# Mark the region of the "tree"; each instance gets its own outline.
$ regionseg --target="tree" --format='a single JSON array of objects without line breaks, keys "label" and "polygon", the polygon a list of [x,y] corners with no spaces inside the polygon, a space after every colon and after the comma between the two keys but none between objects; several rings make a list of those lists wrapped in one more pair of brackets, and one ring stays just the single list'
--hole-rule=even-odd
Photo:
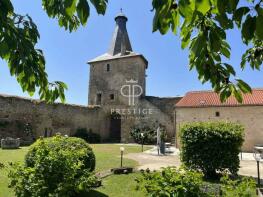
[{"label": "tree", "polygon": [[[230,58],[231,48],[226,40],[226,30],[234,28],[235,24],[241,32],[243,43],[251,47],[244,53],[240,65],[243,70],[247,64],[253,69],[259,70],[263,60],[263,28],[261,27],[263,23],[263,15],[262,0],[247,0],[246,6],[240,6],[241,1],[237,0],[152,0],[153,10],[155,14],[153,21],[153,32],[158,31],[162,34],[166,34],[170,29],[175,34],[180,30],[181,45],[183,49],[189,47],[189,62],[190,70],[196,69],[202,83],[210,82],[215,92],[220,94],[221,101],[225,101],[229,96],[234,95],[239,102],[242,102],[242,93],[247,93],[251,92],[251,88],[247,83],[240,79],[236,78],[236,73],[232,65],[222,61],[223,57]],[[31,96],[38,87],[40,98],[52,103],[59,97],[62,102],[65,100],[64,91],[67,87],[63,82],[56,81],[52,83],[48,82],[47,75],[45,71],[45,62],[43,54],[41,50],[34,48],[39,38],[37,27],[28,15],[24,16],[15,13],[12,4],[10,0],[0,0],[0,57],[8,62],[11,75],[14,75],[24,91],[27,91]],[[90,3],[94,6],[98,14],[104,15],[107,7],[108,0],[42,0],[43,9],[45,10],[49,17],[57,19],[60,26],[71,32],[75,30],[81,25],[85,25],[90,15]]]},{"label": "tree", "polygon": [[[37,42],[40,36],[36,25],[28,15],[24,16],[14,13],[14,9],[10,0],[0,0],[0,57],[5,60],[8,64],[11,76],[15,76],[23,91],[28,92],[31,96],[35,93],[37,89],[41,100],[45,100],[50,103],[53,102],[59,98],[63,103],[65,100],[65,96],[64,92],[67,88],[66,84],[60,81],[49,82],[47,73],[45,71],[45,59],[42,50],[36,48]],[[43,0],[42,3],[49,17],[58,19],[59,25],[64,27],[70,31],[76,30],[79,25],[85,25],[89,16],[89,6],[86,0]],[[92,4],[96,7],[98,14],[104,14],[106,7],[106,1],[91,0]]]}]

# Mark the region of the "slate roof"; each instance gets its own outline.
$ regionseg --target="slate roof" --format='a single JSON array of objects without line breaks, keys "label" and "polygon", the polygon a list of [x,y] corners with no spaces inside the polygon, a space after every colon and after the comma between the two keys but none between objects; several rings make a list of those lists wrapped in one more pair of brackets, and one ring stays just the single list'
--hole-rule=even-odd
[{"label": "slate roof", "polygon": [[263,88],[259,88],[261,89],[253,89],[251,94],[243,94],[243,103],[241,104],[233,97],[235,96],[231,96],[223,103],[221,103],[220,98],[218,94],[212,91],[192,91],[187,93],[176,105],[176,107],[203,107],[224,106],[233,106],[252,105],[256,106],[261,105],[263,105]]},{"label": "slate roof", "polygon": [[126,23],[128,19],[122,12],[115,17],[116,24],[114,32],[112,37],[112,41],[108,51],[108,55],[109,54],[113,56],[117,54],[125,55],[127,52],[131,52],[133,51],[131,45],[126,27]]},{"label": "slate roof", "polygon": [[147,67],[148,63],[148,62],[145,57],[141,54],[140,54],[133,52],[131,44],[129,38],[126,26],[126,21],[127,23],[128,19],[122,12],[115,17],[116,24],[111,43],[109,49],[106,53],[95,58],[87,62],[90,63],[104,61],[112,59],[122,58],[134,56],[140,56],[144,61]]}]

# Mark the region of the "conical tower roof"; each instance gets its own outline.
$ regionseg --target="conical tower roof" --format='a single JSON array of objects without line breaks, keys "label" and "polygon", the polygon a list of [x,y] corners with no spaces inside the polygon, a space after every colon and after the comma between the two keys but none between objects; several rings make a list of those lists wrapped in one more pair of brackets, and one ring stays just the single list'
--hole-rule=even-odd
[{"label": "conical tower roof", "polygon": [[126,23],[128,19],[122,12],[115,17],[116,24],[115,29],[113,34],[111,44],[108,53],[109,54],[113,56],[118,54],[123,55],[127,54],[133,51],[132,50],[132,49],[128,34],[126,27]]},{"label": "conical tower roof", "polygon": [[134,56],[140,56],[144,61],[147,67],[148,61],[145,59],[143,55],[133,52],[129,38],[126,26],[128,19],[121,11],[115,18],[116,23],[110,46],[108,50],[105,54],[99,56],[89,61],[88,63],[110,60],[110,59],[123,58]]}]

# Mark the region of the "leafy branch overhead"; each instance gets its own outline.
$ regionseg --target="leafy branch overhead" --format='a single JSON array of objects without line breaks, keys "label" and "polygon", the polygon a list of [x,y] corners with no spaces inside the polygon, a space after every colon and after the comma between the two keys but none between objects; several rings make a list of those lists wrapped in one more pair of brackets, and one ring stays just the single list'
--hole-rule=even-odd
[{"label": "leafy branch overhead", "polygon": [[[8,64],[11,76],[15,76],[23,91],[28,93],[32,96],[37,89],[41,100],[45,100],[48,102],[53,102],[59,98],[63,103],[65,100],[65,95],[64,91],[67,89],[67,85],[61,81],[49,82],[48,80],[48,76],[45,70],[45,59],[42,50],[36,48],[36,45],[40,37],[36,24],[32,20],[30,16],[23,16],[15,13],[13,6],[10,0],[0,0],[0,57],[5,60]],[[80,24],[85,25],[89,16],[89,6],[87,0],[43,0],[42,3],[49,17],[59,19],[59,25],[71,31],[77,29]],[[104,14],[105,12],[107,1],[105,0],[89,0],[95,7],[99,14]]]},{"label": "leafy branch overhead", "polygon": [[231,48],[226,39],[226,31],[234,28],[235,24],[241,30],[242,42],[250,47],[243,55],[240,65],[243,70],[248,63],[252,69],[259,70],[263,59],[263,15],[262,0],[247,0],[246,6],[238,6],[243,3],[238,0],[152,0],[153,9],[155,12],[153,23],[153,31],[160,31],[161,34],[166,34],[170,29],[176,34],[180,27],[181,47],[184,48],[189,47],[189,61],[190,71],[194,68],[197,70],[200,80],[204,83],[209,81],[216,92],[220,94],[221,101],[225,101],[230,95],[234,95],[239,102],[242,102],[242,93],[250,93],[251,89],[249,85],[242,80],[236,78],[236,73],[232,65],[228,64],[225,60],[230,58]]},{"label": "leafy branch overhead", "polygon": [[[180,28],[181,48],[189,48],[189,62],[190,70],[196,69],[202,83],[210,82],[214,90],[219,93],[222,101],[225,101],[229,96],[234,95],[240,103],[242,100],[242,93],[247,93],[251,92],[251,88],[247,83],[240,79],[236,78],[236,73],[233,66],[226,62],[230,58],[231,48],[226,40],[227,34],[227,30],[232,29],[236,26],[240,29],[243,43],[248,46],[248,50],[243,54],[240,66],[243,70],[248,64],[253,69],[259,70],[263,59],[263,27],[263,15],[262,0],[249,0],[245,1],[233,0],[152,0],[153,10],[155,13],[153,21],[153,31],[160,31],[161,34],[165,34],[170,30],[176,34]],[[59,98],[63,101],[65,100],[64,91],[68,87],[62,82],[48,82],[48,77],[45,71],[45,63],[43,52],[35,47],[39,38],[39,34],[36,26],[29,16],[22,16],[15,13],[12,4],[10,0],[0,0],[0,57],[8,62],[11,74],[15,76],[23,89],[32,95],[38,88],[40,98],[52,102]],[[57,19],[60,26],[71,32],[75,30],[81,25],[86,25],[90,14],[90,5],[94,6],[98,14],[105,14],[108,0],[42,0],[43,8],[49,17]]]}]

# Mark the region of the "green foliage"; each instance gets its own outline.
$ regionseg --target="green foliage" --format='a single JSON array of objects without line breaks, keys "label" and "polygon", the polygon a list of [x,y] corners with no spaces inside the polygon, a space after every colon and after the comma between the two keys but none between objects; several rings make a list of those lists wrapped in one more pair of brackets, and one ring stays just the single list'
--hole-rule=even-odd
[{"label": "green foliage", "polygon": [[49,102],[54,102],[58,97],[63,103],[65,99],[64,90],[68,88],[63,82],[57,81],[53,82],[49,82],[47,74],[45,71],[45,61],[44,56],[42,50],[36,48],[37,42],[40,36],[36,26],[29,15],[24,16],[14,13],[14,8],[9,0],[4,0],[0,2],[0,45],[0,57],[8,63],[9,70],[11,75],[16,77],[17,81],[21,86],[23,91],[28,93],[32,96],[38,87],[39,93],[41,99],[44,99]]},{"label": "green foliage", "polygon": [[88,132],[86,128],[78,128],[76,132],[73,136],[76,137],[84,139],[86,142],[91,143],[99,143],[101,142],[101,138],[99,134],[93,133],[91,129]]},{"label": "green foliage", "polygon": [[217,176],[216,172],[221,172],[228,169],[231,173],[236,174],[238,170],[239,166],[239,159],[238,155],[241,150],[241,147],[244,140],[244,129],[241,125],[227,122],[198,122],[196,123],[190,123],[183,125],[180,131],[181,153],[181,159],[184,164],[188,167],[193,169],[202,170],[206,177],[211,178],[216,178]]},{"label": "green foliage", "polygon": [[234,22],[240,30],[241,28],[241,34],[244,45],[252,44],[252,48],[248,49],[242,57],[241,67],[244,68],[247,62],[253,68],[259,69],[263,60],[263,51],[262,42],[263,32],[262,28],[263,16],[262,0],[248,1],[246,6],[238,7],[240,0],[165,0],[161,1],[157,0],[153,0],[152,6],[155,13],[153,21],[153,31],[160,31],[161,35],[166,33],[171,29],[175,34],[180,26],[181,46],[184,48],[189,47],[190,51],[189,56],[189,62],[190,70],[196,69],[199,76],[199,80],[204,83],[209,81],[216,92],[220,94],[221,101],[226,101],[227,98],[232,95],[240,102],[242,102],[242,93],[247,93],[251,92],[250,86],[240,79],[236,78],[236,74],[232,65],[222,61],[224,59],[229,59],[231,54],[231,48],[226,40],[226,30],[234,28]]},{"label": "green foliage", "polygon": [[212,197],[217,196],[228,197],[232,197],[236,196],[241,197],[256,197],[256,184],[254,178],[242,177],[238,177],[235,179],[230,179],[226,173],[217,184],[212,184],[203,181],[203,174],[197,171],[181,168],[169,167],[167,168],[163,168],[161,172],[156,172],[158,171],[151,172],[148,170],[142,172],[142,176],[135,179],[137,182],[137,188],[145,192],[150,196],[155,197],[160,197],[158,196],[167,197],[175,196],[184,197]]},{"label": "green foliage", "polygon": [[40,139],[31,146],[25,157],[25,165],[18,164],[20,163],[13,164],[8,176],[10,179],[10,186],[14,189],[16,196],[21,197],[31,196],[32,197],[60,196],[67,197],[76,196],[83,192],[88,192],[92,186],[96,183],[97,179],[92,172],[95,167],[95,157],[90,147],[84,140],[77,138],[62,137],[58,135],[54,137],[46,139]]},{"label": "green foliage", "polygon": [[[148,127],[149,126],[145,126],[141,128],[137,127],[133,128],[131,132],[130,133],[130,134],[132,137],[134,141],[135,142],[141,144],[143,140],[143,143],[146,144],[155,144],[157,139],[157,136],[156,129]],[[141,133],[143,133],[143,139],[142,138]]]},{"label": "green foliage", "polygon": [[[41,100],[45,100],[50,103],[51,103],[59,99],[63,102],[65,102],[65,90],[67,89],[67,85],[60,81],[48,82],[48,76],[45,70],[45,59],[42,50],[36,48],[37,43],[40,36],[36,25],[33,21],[31,17],[27,15],[23,16],[15,13],[13,6],[10,0],[1,0],[0,5],[0,57],[8,63],[11,76],[15,76],[23,91],[24,92],[28,92],[31,97],[37,90]],[[90,9],[87,0],[42,0],[42,4],[49,17],[58,19],[60,26],[71,31],[76,30],[80,24],[85,25],[89,16]],[[94,6],[99,14],[104,14],[106,9],[107,0],[89,0]]]},{"label": "green foliage", "polygon": [[161,196],[163,197],[178,196],[204,197],[209,195],[204,193],[201,189],[203,183],[202,178],[202,174],[198,172],[190,170],[186,170],[182,168],[169,167],[164,169],[160,172],[151,172],[147,171],[142,173],[142,177],[137,179],[138,185],[138,189],[146,191],[149,195],[153,197],[157,197]]},{"label": "green foliage", "polygon": [[225,175],[225,176],[221,178],[221,188],[222,196],[229,197],[237,196],[240,197],[255,197],[257,196],[256,191],[256,183],[254,179],[246,177],[237,179],[238,180],[232,180],[228,177],[230,176]]},{"label": "green foliage", "polygon": [[[59,26],[63,27],[67,30],[69,29],[70,32],[77,29],[80,25],[86,25],[88,18],[90,15],[90,7],[88,1],[89,0],[63,0],[65,1],[59,0],[42,0],[42,4],[44,9],[47,13],[49,17],[58,19],[59,25]],[[98,14],[105,14],[107,4],[108,0],[90,0],[90,2],[95,8]]]}]

